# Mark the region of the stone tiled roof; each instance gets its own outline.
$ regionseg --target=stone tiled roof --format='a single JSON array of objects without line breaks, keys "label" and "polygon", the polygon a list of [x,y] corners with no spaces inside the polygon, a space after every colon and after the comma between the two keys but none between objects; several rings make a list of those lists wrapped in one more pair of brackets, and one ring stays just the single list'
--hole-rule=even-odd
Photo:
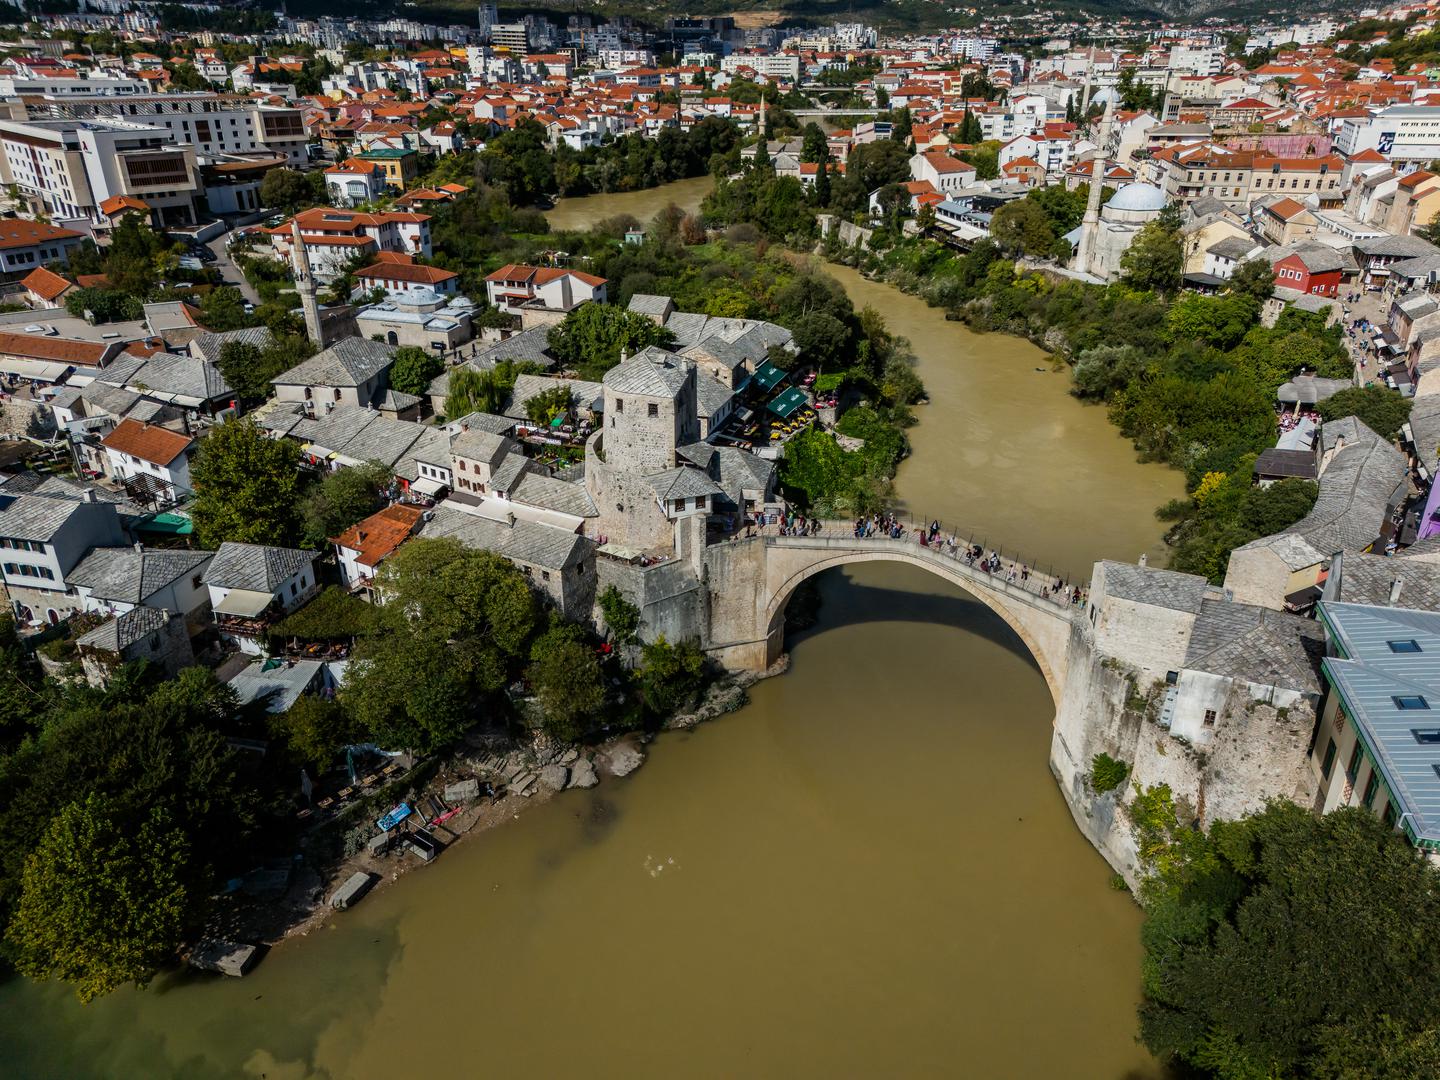
[{"label": "stone tiled roof", "polygon": [[124,386],[151,397],[176,400],[179,404],[200,404],[232,393],[232,389],[213,363],[204,359],[167,353],[156,353],[123,372],[107,368],[96,379],[116,386]]},{"label": "stone tiled roof", "polygon": [[150,634],[163,630],[170,618],[169,612],[144,605],[139,605],[91,630],[76,641],[77,646],[88,647],[118,655],[121,651]]},{"label": "stone tiled roof", "polygon": [[1304,538],[1316,550],[1326,555],[1339,551],[1361,551],[1378,538],[1391,497],[1408,476],[1406,457],[1353,416],[1324,424],[1321,435],[1326,451],[1340,445],[1319,477],[1319,496],[1310,513],[1286,531]]},{"label": "stone tiled roof", "polygon": [[601,384],[589,381],[531,374],[522,374],[517,377],[504,415],[520,420],[527,419],[525,404],[532,398],[548,390],[559,387],[570,388],[575,407],[591,412],[600,412],[603,407],[603,388]]},{"label": "stone tiled roof", "polygon": [[663,501],[675,499],[708,496],[723,494],[722,490],[704,471],[697,468],[682,466],[646,476],[646,480],[656,492],[657,498]]},{"label": "stone tiled roof", "polygon": [[1440,565],[1418,558],[1405,559],[1347,551],[1332,568],[1326,589],[1326,599],[1352,603],[1389,606],[1392,586],[1397,579],[1401,582],[1400,598],[1396,602],[1403,607],[1440,610]]},{"label": "stone tiled roof", "polygon": [[273,336],[268,328],[261,326],[217,333],[202,333],[188,344],[191,352],[213,363],[218,362],[223,345],[232,342],[250,344],[262,349],[273,343]]},{"label": "stone tiled roof", "polygon": [[522,453],[516,452],[508,455],[493,469],[488,488],[495,491],[509,492],[513,486],[530,467],[529,460]]},{"label": "stone tiled roof", "polygon": [[517,451],[517,444],[507,437],[496,435],[488,431],[473,429],[467,431],[463,430],[452,438],[450,444],[451,453],[454,457],[496,463],[503,457]]},{"label": "stone tiled roof", "polygon": [[481,412],[473,412],[449,422],[444,426],[448,431],[458,431],[463,427],[490,432],[497,435],[508,435],[514,430],[516,423],[514,418]]},{"label": "stone tiled roof", "polygon": [[221,543],[204,575],[205,584],[223,588],[272,593],[287,580],[312,565],[318,556],[316,552],[296,549],[232,542]]},{"label": "stone tiled roof", "polygon": [[547,476],[532,470],[526,470],[520,476],[517,483],[509,489],[510,499],[522,504],[571,515],[586,517],[598,516],[598,510],[583,485],[569,482]]},{"label": "stone tiled roof", "polygon": [[703,372],[697,372],[696,380],[698,409],[700,414],[708,418],[714,416],[726,406],[734,396],[732,391],[713,377]]},{"label": "stone tiled roof", "polygon": [[213,552],[155,549],[136,550],[129,547],[94,548],[67,576],[67,583],[88,588],[94,598],[122,603],[139,604],[186,575],[202,571],[212,559]]},{"label": "stone tiled roof", "polygon": [[1221,599],[1204,599],[1192,630],[1183,667],[1248,681],[1256,684],[1311,693],[1320,692],[1319,663],[1325,648],[1324,631],[1316,621],[1254,605],[1240,604]]},{"label": "stone tiled roof", "polygon": [[38,542],[49,542],[63,526],[80,504],[69,500],[33,495],[23,495],[0,510],[0,534],[8,538]]},{"label": "stone tiled roof", "polygon": [[690,377],[685,363],[677,355],[655,346],[648,346],[633,357],[617,365],[605,373],[603,380],[604,387],[612,393],[670,399],[677,398]]},{"label": "stone tiled roof", "polygon": [[513,335],[480,351],[468,365],[482,370],[494,368],[499,362],[507,360],[518,362],[522,361],[537,364],[548,370],[556,366],[556,359],[548,352],[548,341],[549,327],[536,327]]},{"label": "stone tiled roof", "polygon": [[1210,585],[1203,577],[1108,560],[1103,562],[1106,596],[1138,603],[1183,611],[1198,613]]},{"label": "stone tiled roof", "polygon": [[582,562],[593,550],[594,542],[565,530],[520,520],[510,524],[495,521],[449,507],[442,503],[434,512],[432,519],[423,526],[420,534],[426,537],[454,537],[467,547],[488,550],[515,561],[548,569],[562,570]]},{"label": "stone tiled roof", "polygon": [[395,350],[391,346],[359,337],[344,338],[270,381],[277,385],[356,387],[363,385],[391,364]]}]

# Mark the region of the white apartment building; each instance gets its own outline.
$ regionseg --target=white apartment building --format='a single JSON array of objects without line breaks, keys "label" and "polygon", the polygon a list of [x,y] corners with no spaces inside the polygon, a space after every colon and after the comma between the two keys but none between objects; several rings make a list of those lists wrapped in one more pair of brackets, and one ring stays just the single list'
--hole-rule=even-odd
[{"label": "white apartment building", "polygon": [[1382,109],[1368,118],[1351,118],[1344,120],[1336,137],[1335,148],[1344,155],[1351,156],[1371,148],[1395,163],[1414,163],[1423,165],[1440,157],[1440,106],[1397,105]]},{"label": "white apartment building", "polygon": [[202,190],[192,145],[178,145],[163,128],[146,124],[112,121],[0,121],[0,182],[15,187],[34,215],[44,213],[58,224],[78,223],[90,228],[109,224],[102,207],[110,199],[127,196],[142,200],[163,224],[193,224],[196,219],[196,200]]},{"label": "white apartment building", "polygon": [[0,104],[14,120],[117,121],[163,128],[173,143],[189,146],[198,154],[253,154],[261,151],[285,157],[291,166],[306,165],[308,137],[302,109],[264,105],[244,95],[199,93],[132,96],[99,95],[34,98]]},{"label": "white apartment building", "polygon": [[797,54],[769,54],[763,55],[736,53],[722,59],[721,66],[722,70],[732,75],[743,68],[753,69],[762,78],[774,78],[792,82],[798,81],[800,73],[800,60]]},{"label": "white apartment building", "polygon": [[85,96],[119,96],[142,95],[149,92],[149,84],[142,80],[125,78],[92,77],[84,79],[14,75],[0,77],[0,97],[7,98],[22,96],[68,97]]}]

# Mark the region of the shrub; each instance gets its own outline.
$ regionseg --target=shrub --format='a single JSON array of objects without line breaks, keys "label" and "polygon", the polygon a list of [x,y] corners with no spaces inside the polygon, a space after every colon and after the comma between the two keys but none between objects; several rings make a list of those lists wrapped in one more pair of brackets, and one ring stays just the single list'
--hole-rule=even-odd
[{"label": "shrub", "polygon": [[1091,785],[1096,794],[1105,794],[1122,786],[1129,775],[1129,766],[1101,751],[1092,758]]}]

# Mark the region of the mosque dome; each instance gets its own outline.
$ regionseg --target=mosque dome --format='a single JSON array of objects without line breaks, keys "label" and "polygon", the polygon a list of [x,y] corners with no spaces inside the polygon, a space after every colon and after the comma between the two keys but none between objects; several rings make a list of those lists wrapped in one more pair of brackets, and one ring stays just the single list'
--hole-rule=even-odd
[{"label": "mosque dome", "polygon": [[1164,192],[1154,185],[1142,183],[1133,183],[1120,188],[1105,204],[1108,209],[1119,211],[1146,212],[1157,212],[1164,209],[1168,201]]}]

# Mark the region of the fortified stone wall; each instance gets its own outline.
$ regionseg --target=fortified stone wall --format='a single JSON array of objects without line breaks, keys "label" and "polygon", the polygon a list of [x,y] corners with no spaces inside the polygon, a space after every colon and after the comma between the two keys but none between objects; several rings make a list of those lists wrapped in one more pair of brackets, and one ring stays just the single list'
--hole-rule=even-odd
[{"label": "fortified stone wall", "polygon": [[[1052,739],[1050,765],[1079,829],[1134,889],[1138,886],[1135,844],[1127,808],[1137,790],[1163,784],[1170,788],[1182,824],[1197,823],[1201,828],[1260,809],[1269,798],[1284,797],[1309,806],[1315,798],[1314,781],[1307,764],[1307,746],[1316,719],[1312,703],[1300,697],[1284,709],[1253,699],[1260,690],[1242,681],[1222,678],[1205,692],[1222,695],[1213,728],[1192,739],[1170,731],[1162,722],[1167,685],[1163,676],[1149,675],[1098,649],[1090,625],[1077,623],[1072,630],[1067,680]],[[1090,782],[1093,756],[1101,752],[1130,765],[1130,774],[1119,790],[1096,794]]]},{"label": "fortified stone wall", "polygon": [[[706,606],[703,586],[685,563],[677,561],[646,568],[599,557],[596,561],[596,596],[612,585],[640,611],[641,621],[638,637],[649,643],[663,634],[668,642],[690,641],[703,642],[706,631]],[[593,615],[596,626],[603,632],[605,624],[597,605]]]},{"label": "fortified stone wall", "polygon": [[598,521],[587,528],[587,533],[604,537],[611,543],[643,550],[674,550],[674,528],[657,503],[654,490],[643,476],[618,469],[601,459],[601,434],[597,433],[587,442],[585,486],[599,513]]}]

